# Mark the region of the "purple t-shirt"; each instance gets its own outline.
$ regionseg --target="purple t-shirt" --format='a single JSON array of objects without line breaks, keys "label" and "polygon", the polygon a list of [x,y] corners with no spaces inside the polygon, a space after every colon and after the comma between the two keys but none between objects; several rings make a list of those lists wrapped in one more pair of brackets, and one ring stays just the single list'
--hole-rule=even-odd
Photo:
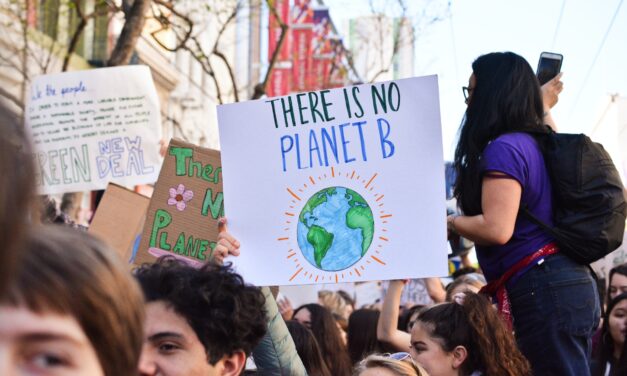
[{"label": "purple t-shirt", "polygon": [[[485,173],[490,171],[501,172],[511,177],[519,182],[522,188],[521,205],[526,204],[531,212],[541,220],[549,225],[553,224],[551,185],[542,154],[534,138],[527,133],[509,133],[499,137],[487,145],[483,153],[481,163],[481,172]],[[553,241],[553,238],[540,227],[519,214],[516,220],[515,227],[512,238],[505,244],[501,246],[476,246],[480,266],[489,282],[498,278],[520,260]]]}]

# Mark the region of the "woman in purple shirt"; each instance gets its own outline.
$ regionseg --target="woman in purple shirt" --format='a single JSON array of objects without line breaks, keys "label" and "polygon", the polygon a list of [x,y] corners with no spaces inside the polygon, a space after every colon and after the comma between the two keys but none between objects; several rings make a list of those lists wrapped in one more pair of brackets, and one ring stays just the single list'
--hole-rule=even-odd
[{"label": "woman in purple shirt", "polygon": [[544,103],[540,86],[530,66],[522,57],[510,52],[483,55],[473,63],[469,86],[464,89],[468,106],[460,130],[454,165],[457,172],[455,195],[464,215],[447,217],[448,228],[475,242],[480,265],[489,283],[486,291],[493,295],[503,316],[512,323],[520,349],[530,362],[535,375],[587,375],[590,349],[590,338],[599,321],[599,304],[595,283],[586,267],[576,263],[560,252],[552,237],[518,212],[522,204],[545,223],[552,223],[553,204],[550,181],[541,151],[530,131],[543,131],[548,122],[547,112],[556,101],[556,95],[562,88],[558,77],[546,84],[549,92],[554,92],[553,103]]}]

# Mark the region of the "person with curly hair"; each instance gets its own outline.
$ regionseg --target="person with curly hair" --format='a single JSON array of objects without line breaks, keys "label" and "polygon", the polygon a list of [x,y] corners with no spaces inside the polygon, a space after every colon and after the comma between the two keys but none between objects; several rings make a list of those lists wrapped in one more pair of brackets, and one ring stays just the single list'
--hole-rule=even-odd
[{"label": "person with curly hair", "polygon": [[154,264],[144,265],[135,270],[135,276],[144,292],[146,303],[146,319],[144,335],[144,345],[138,368],[140,375],[187,376],[235,376],[241,374],[248,356],[266,333],[267,325],[264,295],[260,289],[246,284],[240,275],[236,274],[230,267],[212,263],[196,269],[167,256]]},{"label": "person with curly hair", "polygon": [[432,376],[519,376],[532,375],[529,363],[518,349],[513,336],[485,296],[469,293],[462,293],[454,296],[454,302],[438,304],[421,312],[412,329],[410,351],[412,359],[423,367]]}]

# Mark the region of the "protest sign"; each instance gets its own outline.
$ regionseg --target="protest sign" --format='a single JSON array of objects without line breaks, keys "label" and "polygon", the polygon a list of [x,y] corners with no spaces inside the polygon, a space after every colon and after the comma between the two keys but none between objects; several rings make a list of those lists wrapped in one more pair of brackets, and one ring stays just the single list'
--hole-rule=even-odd
[{"label": "protest sign", "polygon": [[199,266],[212,258],[212,253],[215,248],[218,231],[217,219],[224,214],[220,152],[173,139],[170,143],[161,171],[152,196],[135,264],[153,262],[159,257],[167,255],[180,259],[193,266]]},{"label": "protest sign", "polygon": [[127,186],[155,182],[160,167],[159,144],[161,129],[160,112],[157,94],[148,67],[142,66],[125,66],[39,76],[32,81],[25,117],[25,121],[36,150],[35,160],[38,170],[37,183],[40,193],[48,194],[104,189],[110,181]]},{"label": "protest sign", "polygon": [[350,282],[373,280],[447,275],[446,216],[443,157],[438,95],[437,76],[424,77],[298,94],[282,97],[220,106],[218,110],[226,204],[231,232],[242,242],[241,256],[232,261],[249,282],[261,285],[276,285]]},{"label": "protest sign", "polygon": [[138,241],[143,228],[146,214],[150,199],[142,195],[115,184],[109,184],[100,202],[89,227],[89,232],[102,240],[115,250],[125,261],[131,262],[138,245]]}]

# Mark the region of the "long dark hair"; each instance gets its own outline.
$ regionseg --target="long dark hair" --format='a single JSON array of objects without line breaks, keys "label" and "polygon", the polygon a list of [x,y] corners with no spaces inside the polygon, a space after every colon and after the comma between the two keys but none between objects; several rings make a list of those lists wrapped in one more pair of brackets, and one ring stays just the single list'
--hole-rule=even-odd
[{"label": "long dark hair", "polygon": [[393,352],[393,348],[377,339],[377,325],[380,315],[380,311],[369,309],[360,309],[353,312],[349,318],[348,323],[348,350],[351,360],[354,364],[360,361],[370,354],[379,353]]},{"label": "long dark hair", "polygon": [[434,306],[420,313],[416,323],[427,324],[422,327],[428,331],[430,336],[439,340],[444,351],[448,353],[453,351],[458,346],[464,346],[469,354],[462,364],[461,369],[463,375],[470,375],[473,371],[478,371],[487,376],[521,376],[531,374],[530,365],[517,347],[513,335],[506,327],[485,296],[470,293],[466,293],[463,304],[453,303],[445,303]]},{"label": "long dark hair", "polygon": [[611,337],[610,333],[609,322],[610,316],[612,311],[622,300],[627,299],[627,293],[622,293],[610,301],[606,310],[601,333],[601,339],[599,351],[594,358],[592,373],[593,376],[600,376],[605,375],[605,369],[608,362],[613,364],[610,376],[619,375],[624,375],[616,370],[625,367],[623,363],[627,361],[625,353],[625,349],[627,346],[624,346],[621,358],[618,363],[613,359],[614,347],[614,341]]},{"label": "long dark hair", "polygon": [[294,312],[294,317],[301,309],[307,309],[311,315],[311,329],[319,345],[324,359],[333,376],[347,376],[351,374],[352,365],[345,345],[342,340],[340,331],[330,311],[324,307],[318,304],[307,304],[297,308]]},{"label": "long dark hair", "polygon": [[480,157],[488,143],[504,133],[528,130],[542,130],[543,106],[539,83],[532,69],[526,60],[520,56],[511,52],[483,54],[472,63],[473,72],[476,82],[464,118],[460,127],[458,144],[455,152],[454,167],[457,173],[454,194],[465,215],[476,215],[481,213],[481,190]]},{"label": "long dark hair", "polygon": [[328,369],[322,356],[320,348],[316,339],[310,329],[295,320],[288,320],[286,323],[288,329],[293,340],[298,354],[306,370],[308,375],[325,376],[332,376]]}]

